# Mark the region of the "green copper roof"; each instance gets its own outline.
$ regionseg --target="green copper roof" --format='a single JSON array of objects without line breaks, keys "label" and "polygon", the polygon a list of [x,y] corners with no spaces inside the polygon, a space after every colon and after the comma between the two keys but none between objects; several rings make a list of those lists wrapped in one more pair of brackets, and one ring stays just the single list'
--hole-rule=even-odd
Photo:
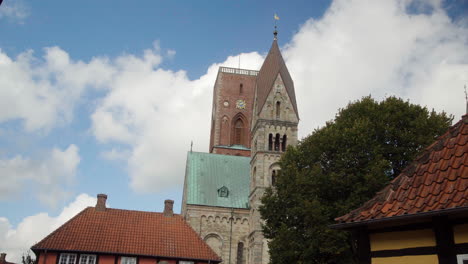
[{"label": "green copper roof", "polygon": [[[186,203],[188,204],[240,208],[248,208],[249,185],[250,171],[250,158],[246,157],[214,154],[210,153],[188,152],[187,160],[185,189],[186,193]],[[228,191],[227,197],[223,197],[217,192],[223,187],[227,187]]]},{"label": "green copper roof", "polygon": [[232,145],[228,146],[224,145],[218,145],[214,147],[221,148],[233,149],[242,150],[250,150],[250,149],[242,145]]}]

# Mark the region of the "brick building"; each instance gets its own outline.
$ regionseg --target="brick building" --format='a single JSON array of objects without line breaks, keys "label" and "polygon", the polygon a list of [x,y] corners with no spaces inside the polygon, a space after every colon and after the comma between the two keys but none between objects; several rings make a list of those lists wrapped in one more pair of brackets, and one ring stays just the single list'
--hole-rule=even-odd
[{"label": "brick building", "polygon": [[164,213],[115,209],[106,207],[107,196],[100,194],[95,208],[89,206],[31,248],[35,254],[38,264],[202,264],[219,263],[221,260],[193,230],[180,215],[174,214],[172,209],[173,201],[166,199]]},{"label": "brick building", "polygon": [[209,153],[188,152],[182,207],[182,214],[185,219],[199,235],[222,259],[223,263],[250,264],[265,264],[269,262],[268,244],[261,231],[261,220],[258,208],[265,189],[273,185],[279,169],[278,161],[288,145],[297,145],[297,127],[299,120],[293,82],[280,52],[277,41],[277,34],[275,30],[273,43],[260,71],[220,67],[214,87],[210,143]]}]

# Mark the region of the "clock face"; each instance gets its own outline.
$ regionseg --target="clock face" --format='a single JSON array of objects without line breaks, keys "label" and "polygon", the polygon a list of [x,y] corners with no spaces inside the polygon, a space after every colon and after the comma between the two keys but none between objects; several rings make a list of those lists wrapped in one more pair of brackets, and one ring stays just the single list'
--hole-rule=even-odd
[{"label": "clock face", "polygon": [[229,107],[229,102],[228,101],[224,101],[223,105],[225,106],[223,107]]},{"label": "clock face", "polygon": [[237,100],[236,103],[236,108],[240,109],[244,109],[246,108],[246,104],[244,100]]}]

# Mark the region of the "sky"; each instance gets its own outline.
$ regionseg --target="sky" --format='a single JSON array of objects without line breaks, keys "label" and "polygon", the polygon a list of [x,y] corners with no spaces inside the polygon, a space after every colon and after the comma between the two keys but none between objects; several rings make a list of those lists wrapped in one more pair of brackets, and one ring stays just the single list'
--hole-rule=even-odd
[{"label": "sky", "polygon": [[388,96],[397,96],[439,112],[444,111],[454,116],[456,122],[465,112],[465,96],[463,86],[468,84],[468,0],[397,0],[375,1],[368,0],[220,1],[122,1],[3,0],[0,10],[0,252],[7,252],[7,261],[18,261],[22,253],[84,208],[95,205],[97,193],[108,193],[108,207],[150,211],[162,211],[165,198],[175,200],[175,211],[180,212],[186,155],[193,140],[193,151],[208,151],[213,86],[219,66],[239,67],[258,71],[273,40],[274,13],[278,14],[278,41],[295,85],[300,118],[299,137],[303,138],[332,119],[340,108],[369,94],[380,101]]}]

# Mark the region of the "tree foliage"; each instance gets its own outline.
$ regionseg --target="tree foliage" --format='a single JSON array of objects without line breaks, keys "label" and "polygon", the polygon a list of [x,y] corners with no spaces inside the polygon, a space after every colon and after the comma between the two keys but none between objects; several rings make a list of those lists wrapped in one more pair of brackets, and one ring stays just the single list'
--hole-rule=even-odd
[{"label": "tree foliage", "polygon": [[269,244],[271,259],[271,263],[355,263],[353,256],[353,248],[349,233],[330,229],[329,225],[334,224],[334,218],[345,214],[371,198],[410,163],[420,151],[448,129],[453,118],[443,113],[437,113],[395,97],[390,97],[381,102],[377,102],[369,96],[348,105],[345,109],[341,109],[334,119],[299,142],[298,147],[290,147],[280,161],[281,172],[277,177],[277,182],[274,190],[268,188],[262,200],[263,206],[259,209],[265,221],[264,236],[270,240]]},{"label": "tree foliage", "polygon": [[31,257],[31,252],[29,251],[25,252],[27,253],[23,253],[22,257],[21,264],[37,264],[36,261],[36,260],[32,255]]}]

